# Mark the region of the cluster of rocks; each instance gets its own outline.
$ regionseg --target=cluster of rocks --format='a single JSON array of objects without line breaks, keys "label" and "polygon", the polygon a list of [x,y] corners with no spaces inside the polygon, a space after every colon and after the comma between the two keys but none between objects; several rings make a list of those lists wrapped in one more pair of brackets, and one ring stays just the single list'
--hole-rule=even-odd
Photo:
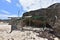
[{"label": "cluster of rocks", "polygon": [[[55,36],[55,35],[50,32],[46,30],[44,32],[44,30],[40,28],[28,27],[23,27],[22,30],[13,30],[11,33],[11,25],[9,25],[5,23],[6,24],[1,23],[0,28],[0,40],[59,40],[59,38]],[[3,29],[3,27],[4,27],[4,28]]]},{"label": "cluster of rocks", "polygon": [[[19,35],[16,35],[17,33],[15,35],[15,37],[12,37],[16,39],[14,40],[48,40],[46,38],[42,38],[37,36],[39,34],[32,31],[17,31]],[[12,33],[13,35],[13,32]]]},{"label": "cluster of rocks", "polygon": [[48,40],[46,38],[42,38],[37,36],[35,36],[39,33],[35,33],[31,31],[14,31],[11,33],[7,33],[3,32],[5,33],[0,33],[0,40]]},{"label": "cluster of rocks", "polygon": [[[25,30],[24,29],[23,30],[14,30],[11,33],[8,33],[4,31],[4,32],[0,32],[0,40],[59,40],[59,38],[54,35],[53,34],[49,33],[49,31],[40,31],[38,30],[39,28],[34,28],[34,29],[32,28],[33,30],[27,30],[28,28],[27,29],[25,28]],[[31,27],[30,28],[31,28]],[[34,31],[35,30],[35,31]]]}]

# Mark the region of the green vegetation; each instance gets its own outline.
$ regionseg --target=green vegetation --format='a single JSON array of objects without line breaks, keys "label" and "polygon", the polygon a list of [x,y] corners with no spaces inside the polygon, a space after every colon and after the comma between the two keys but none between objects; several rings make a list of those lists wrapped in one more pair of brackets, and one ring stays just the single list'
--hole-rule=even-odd
[{"label": "green vegetation", "polygon": [[42,26],[40,25],[44,26],[43,25],[45,26],[46,21],[47,23],[47,18],[43,16],[33,16],[30,18],[26,18],[22,21],[28,26]]},{"label": "green vegetation", "polygon": [[46,21],[48,19],[46,17],[42,16],[32,16],[32,19],[37,20]]}]

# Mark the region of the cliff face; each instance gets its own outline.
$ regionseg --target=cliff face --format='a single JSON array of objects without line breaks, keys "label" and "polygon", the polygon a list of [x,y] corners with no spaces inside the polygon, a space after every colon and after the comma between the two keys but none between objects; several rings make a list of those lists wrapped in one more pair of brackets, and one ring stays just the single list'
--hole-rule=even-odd
[{"label": "cliff face", "polygon": [[[48,24],[53,25],[51,23],[54,22],[55,20],[55,16],[59,17],[57,18],[60,19],[60,3],[56,3],[52,5],[47,8],[44,8],[32,11],[24,13],[23,16],[23,17],[26,16],[37,16],[35,15],[40,16],[42,16],[47,17],[48,21],[49,21],[51,22]],[[52,19],[52,22],[51,21]]]},{"label": "cliff face", "polygon": [[[53,14],[57,15],[59,18],[60,14],[60,3],[56,3],[52,5],[47,8],[53,10]],[[50,13],[50,12],[49,11],[49,13]]]},{"label": "cliff face", "polygon": [[[52,5],[47,8],[39,9],[37,10],[24,13],[23,16],[37,16],[35,15],[42,16],[46,16],[47,18],[48,20],[49,18],[48,22],[50,20],[50,23],[48,24],[52,24],[52,23],[53,22],[56,24],[53,26],[54,28],[55,35],[60,37],[60,3],[56,3]],[[57,20],[56,22],[55,17],[56,15],[58,19]],[[54,20],[52,22],[51,22],[51,20]]]},{"label": "cliff face", "polygon": [[[59,17],[57,18],[60,19],[60,3],[56,3],[52,5],[47,8],[44,8],[32,11],[24,13],[23,16],[23,17],[26,16],[42,16],[47,17],[47,21],[48,20],[50,25],[54,25],[53,24],[52,22],[55,22],[55,16]],[[53,21],[51,21],[51,20],[52,20]]]},{"label": "cliff face", "polygon": [[56,8],[60,8],[60,3],[56,3],[48,7],[49,8],[53,9]]},{"label": "cliff face", "polygon": [[33,11],[27,12],[22,15],[25,16],[31,16],[29,15],[33,16],[36,15],[43,16],[54,17],[56,14],[59,18],[60,12],[60,3],[56,3],[52,5],[47,8],[44,8]]},{"label": "cliff face", "polygon": [[44,9],[39,9],[37,10],[24,13],[23,16],[29,16],[32,15],[30,16],[40,15],[40,16],[44,15],[45,12],[46,14],[46,9],[42,8]]}]

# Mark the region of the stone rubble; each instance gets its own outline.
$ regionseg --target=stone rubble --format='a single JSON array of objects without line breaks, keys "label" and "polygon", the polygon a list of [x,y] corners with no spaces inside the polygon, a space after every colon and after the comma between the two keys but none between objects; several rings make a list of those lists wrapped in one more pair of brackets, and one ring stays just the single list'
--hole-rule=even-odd
[{"label": "stone rubble", "polygon": [[[0,40],[49,40],[46,38],[36,36],[40,34],[32,31],[21,31],[15,30],[10,33],[8,33],[4,32],[0,33]],[[54,40],[59,40],[59,38],[55,37]]]},{"label": "stone rubble", "polygon": [[[30,28],[32,27],[28,28],[30,27],[25,27],[25,30],[13,30],[11,33],[11,25],[6,24],[2,24],[1,26],[0,24],[0,40],[54,40],[52,39],[56,40],[60,40],[59,39],[58,37],[54,37],[50,36],[53,34],[49,34],[48,31],[43,31],[39,28]],[[27,31],[27,29],[28,29],[28,30]],[[36,30],[37,30],[37,31],[36,32]]]}]

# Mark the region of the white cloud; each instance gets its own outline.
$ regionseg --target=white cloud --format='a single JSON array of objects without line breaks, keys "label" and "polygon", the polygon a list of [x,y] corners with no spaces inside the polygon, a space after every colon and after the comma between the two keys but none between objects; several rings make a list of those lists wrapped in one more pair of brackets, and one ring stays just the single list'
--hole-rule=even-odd
[{"label": "white cloud", "polygon": [[0,11],[6,14],[10,14],[11,13],[5,10],[2,10]]},{"label": "white cloud", "polygon": [[7,19],[9,17],[17,17],[17,15],[7,15],[0,13],[0,19]]},{"label": "white cloud", "polygon": [[5,0],[10,3],[11,3],[11,0]]},{"label": "white cloud", "polygon": [[[41,0],[19,0],[19,1],[25,10],[29,10],[27,11],[33,10],[40,8],[40,3],[39,5],[40,1]],[[38,5],[37,6],[37,4],[38,4]],[[37,8],[37,7],[38,7],[39,8]]]},{"label": "white cloud", "polygon": [[58,2],[58,0],[19,0],[20,3],[24,9],[25,10],[29,11],[38,9],[42,8],[46,8],[47,7],[54,3]]}]

